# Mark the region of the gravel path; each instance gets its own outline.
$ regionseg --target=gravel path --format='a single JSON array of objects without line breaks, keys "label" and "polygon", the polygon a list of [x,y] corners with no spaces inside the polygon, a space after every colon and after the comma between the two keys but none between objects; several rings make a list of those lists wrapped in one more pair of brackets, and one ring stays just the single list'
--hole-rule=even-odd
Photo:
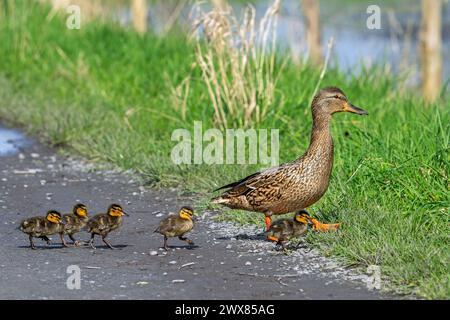
[{"label": "gravel path", "polygon": [[[388,297],[366,289],[367,276],[341,268],[332,260],[321,256],[314,250],[304,248],[287,255],[273,250],[273,245],[257,235],[262,231],[252,226],[241,227],[230,223],[215,222],[213,212],[198,212],[201,217],[190,237],[197,245],[192,248],[186,248],[184,243],[175,238],[168,241],[173,248],[167,253],[158,248],[162,245],[162,236],[152,233],[162,217],[184,205],[192,204],[191,200],[178,195],[174,190],[156,191],[143,189],[133,175],[109,170],[97,170],[93,167],[80,161],[57,156],[54,150],[37,143],[28,143],[0,158],[0,299],[282,299],[382,299]],[[27,236],[16,229],[20,220],[33,215],[42,215],[49,209],[56,209],[67,213],[76,202],[82,202],[88,206],[91,214],[104,211],[111,202],[119,202],[131,216],[125,218],[121,229],[110,234],[109,239],[119,250],[106,249],[97,239],[97,251],[86,247],[72,248],[61,248],[58,237],[52,236],[55,244],[49,247],[42,241],[36,240],[39,250],[29,250]],[[81,289],[68,290],[66,283],[68,277],[67,268],[72,265],[79,266],[81,273]],[[78,238],[87,239],[89,234],[81,233]],[[8,141],[11,146],[18,141]]]}]

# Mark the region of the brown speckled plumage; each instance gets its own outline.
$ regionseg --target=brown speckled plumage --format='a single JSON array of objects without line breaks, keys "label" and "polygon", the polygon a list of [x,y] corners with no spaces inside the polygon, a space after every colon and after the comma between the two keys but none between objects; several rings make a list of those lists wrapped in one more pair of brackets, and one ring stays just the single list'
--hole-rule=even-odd
[{"label": "brown speckled plumage", "polygon": [[114,217],[109,215],[105,213],[106,214],[99,214],[94,216],[87,222],[88,232],[93,233],[100,235],[106,234],[120,227],[122,223],[122,217]]},{"label": "brown speckled plumage", "polygon": [[64,214],[63,217],[64,229],[64,233],[68,235],[73,235],[76,233],[80,232],[86,225],[89,219],[88,217],[80,217],[74,214]]},{"label": "brown speckled plumage", "polygon": [[[87,210],[86,206],[82,204],[76,204],[73,209],[73,213],[63,215],[62,220],[64,226],[64,230],[60,234],[61,239],[63,246],[68,246],[64,239],[64,235],[68,235],[71,240],[72,240],[74,245],[79,245],[77,244],[81,243],[75,240],[74,235],[79,232],[85,228],[89,219],[87,215]],[[83,210],[86,214],[85,216],[81,216],[78,212],[78,210]]]},{"label": "brown speckled plumage", "polygon": [[308,222],[309,216],[306,211],[303,210],[296,213],[293,219],[281,219],[276,221],[272,223],[270,227],[266,233],[269,239],[277,242],[277,247],[280,246],[285,250],[285,243],[293,238],[306,234],[308,227]]},{"label": "brown speckled plumage", "polygon": [[221,204],[231,208],[259,212],[263,212],[268,218],[272,215],[284,214],[304,209],[318,201],[324,194],[328,187],[333,165],[333,141],[329,129],[329,125],[333,112],[347,111],[359,114],[368,114],[364,111],[350,104],[342,91],[334,86],[320,90],[314,98],[311,106],[313,122],[310,144],[306,152],[296,160],[251,175],[239,181],[229,184],[218,189],[229,189],[218,197],[212,199],[213,203]]},{"label": "brown speckled plumage", "polygon": [[[38,216],[29,218],[21,221],[19,229],[26,234],[30,235],[29,236],[30,248],[35,249],[33,241],[33,237],[39,238],[47,242],[49,245],[51,242],[48,236],[58,233],[60,233],[63,231],[64,227],[60,220],[62,216],[56,211],[49,211],[46,216]],[[52,222],[47,218],[51,215],[58,217],[58,222]]]},{"label": "brown speckled plumage", "polygon": [[168,238],[173,237],[177,237],[181,240],[186,242],[190,245],[194,245],[193,241],[183,236],[192,230],[194,226],[193,217],[193,209],[190,207],[184,206],[179,211],[178,215],[171,215],[161,220],[158,227],[155,232],[159,233],[164,236],[164,243],[163,245],[164,249],[168,250],[167,242]]},{"label": "brown speckled plumage", "polygon": [[181,236],[190,231],[191,231],[194,225],[193,221],[180,218],[178,215],[171,215],[161,221],[159,227],[154,231],[159,233],[168,237],[176,237]]},{"label": "brown speckled plumage", "polygon": [[63,229],[63,225],[59,223],[54,223],[49,221],[44,217],[36,216],[38,217],[33,217],[26,219],[23,222],[22,220],[20,229],[25,233],[32,235],[34,237],[48,236],[53,234],[58,233]]},{"label": "brown speckled plumage", "polygon": [[114,249],[114,247],[105,239],[108,234],[112,231],[118,229],[122,224],[122,216],[127,214],[123,211],[121,205],[113,204],[108,208],[108,212],[103,214],[98,214],[89,219],[87,223],[87,231],[92,234],[89,243],[90,246],[95,249],[95,247],[93,244],[95,234],[96,235],[100,235],[103,241],[109,248]]}]

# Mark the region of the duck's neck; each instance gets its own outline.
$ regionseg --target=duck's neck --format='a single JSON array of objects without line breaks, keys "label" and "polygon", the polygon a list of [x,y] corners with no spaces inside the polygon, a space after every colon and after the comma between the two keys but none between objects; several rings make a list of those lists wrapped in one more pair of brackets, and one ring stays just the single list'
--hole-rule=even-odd
[{"label": "duck's neck", "polygon": [[324,159],[333,157],[333,143],[329,127],[331,115],[327,114],[317,114],[313,113],[313,123],[311,135],[310,144],[308,149],[307,154],[311,156],[316,155]]}]

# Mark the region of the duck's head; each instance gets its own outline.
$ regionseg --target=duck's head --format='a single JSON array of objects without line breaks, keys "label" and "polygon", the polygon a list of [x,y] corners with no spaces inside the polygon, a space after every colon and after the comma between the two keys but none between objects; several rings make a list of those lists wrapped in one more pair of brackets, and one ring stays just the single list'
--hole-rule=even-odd
[{"label": "duck's head", "polygon": [[179,213],[179,217],[186,220],[192,220],[194,212],[192,208],[188,206],[184,206],[180,209]]},{"label": "duck's head", "polygon": [[57,211],[55,210],[51,210],[47,212],[46,217],[47,220],[53,223],[55,223],[57,224],[61,222],[61,214]]},{"label": "duck's head", "polygon": [[79,203],[75,205],[73,209],[73,214],[74,214],[79,217],[83,218],[87,217],[88,213],[87,208],[84,204]]},{"label": "duck's head", "polygon": [[299,210],[301,211],[296,212],[294,217],[294,221],[304,224],[308,224],[310,220],[310,217],[308,213],[304,210]]},{"label": "duck's head", "polygon": [[331,115],[337,112],[349,112],[354,113],[360,115],[368,115],[368,112],[356,106],[349,102],[346,96],[342,90],[336,87],[327,87],[322,89],[317,93],[313,99],[312,106],[312,110],[314,115]]},{"label": "duck's head", "polygon": [[111,204],[108,209],[108,210],[107,214],[113,217],[120,217],[124,215],[129,216],[129,214],[123,211],[122,207],[120,205],[116,204]]}]

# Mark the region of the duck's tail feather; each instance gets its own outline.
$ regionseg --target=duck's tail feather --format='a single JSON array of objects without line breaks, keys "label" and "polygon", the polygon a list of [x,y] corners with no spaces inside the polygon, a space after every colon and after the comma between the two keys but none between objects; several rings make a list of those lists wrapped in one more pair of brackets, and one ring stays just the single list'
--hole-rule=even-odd
[{"label": "duck's tail feather", "polygon": [[229,199],[225,198],[221,196],[217,197],[215,197],[211,199],[211,203],[216,204],[225,204],[229,203]]}]

